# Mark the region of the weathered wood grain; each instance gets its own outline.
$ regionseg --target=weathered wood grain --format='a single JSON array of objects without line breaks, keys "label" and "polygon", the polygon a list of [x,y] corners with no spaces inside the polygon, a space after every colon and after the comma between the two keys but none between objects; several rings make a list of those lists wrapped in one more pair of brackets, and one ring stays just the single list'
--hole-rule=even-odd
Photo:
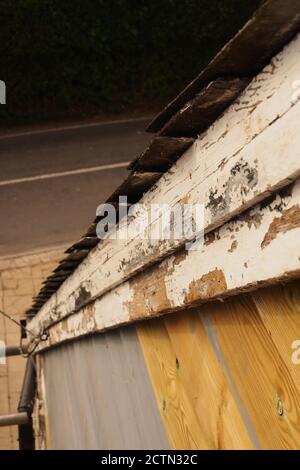
[{"label": "weathered wood grain", "polygon": [[129,165],[128,169],[140,172],[144,171],[149,172],[163,172],[168,170],[189,147],[193,144],[194,140],[193,138],[189,138],[181,137],[181,138],[157,136],[150,144],[148,148],[135,160]]},{"label": "weathered wood grain", "polygon": [[176,114],[168,121],[159,134],[165,136],[178,136],[196,137],[209,127],[219,116],[238,96],[246,87],[249,83],[250,79],[244,78],[218,78],[210,83],[203,89]]},{"label": "weathered wood grain", "polygon": [[[233,137],[228,141],[226,136],[214,145],[210,142],[211,147],[205,150],[206,159],[202,158],[196,143],[194,149],[189,151],[178,164],[178,172],[162,177],[163,183],[156,191],[146,196],[143,202],[147,203],[163,201],[173,207],[184,197],[188,197],[188,203],[206,203],[205,220],[205,228],[207,232],[256,202],[268,196],[271,190],[276,190],[298,175],[300,158],[298,153],[300,134],[298,130],[298,124],[300,116],[300,105],[296,104],[282,118],[277,120],[239,152],[235,153],[239,138],[241,146],[245,140],[241,140],[241,122],[234,112],[232,119],[236,118],[237,131],[234,126],[228,134]],[[154,262],[176,249],[176,242],[168,241],[163,243],[147,240],[131,239],[127,241],[106,241],[99,245],[64,284],[63,290],[58,292],[55,302],[57,311],[64,315],[75,308],[76,297],[80,297],[80,286],[90,293],[90,297],[100,295]],[[216,178],[215,169],[222,163],[223,165]],[[229,152],[236,156],[227,159],[227,144]],[[270,110],[269,120],[274,117],[275,109]],[[255,120],[252,132],[258,131]],[[219,133],[223,127],[216,125]],[[191,177],[187,175],[190,167]]]},{"label": "weathered wood grain", "polygon": [[115,203],[119,201],[119,196],[127,196],[129,203],[135,203],[140,200],[144,193],[146,193],[155,183],[160,177],[162,173],[144,172],[132,172],[126,179],[117,189],[110,197],[107,202]]},{"label": "weathered wood grain", "polygon": [[[143,197],[142,201],[147,207],[154,203],[179,204],[181,199],[193,203],[206,203],[205,228],[208,232],[269,194],[271,190],[276,190],[297,176],[299,169],[299,134],[297,127],[300,105],[294,101],[292,83],[300,75],[300,62],[294,59],[300,55],[300,37],[296,37],[250,85],[237,102],[228,109],[224,114],[184,155],[171,170],[162,177],[151,191]],[[94,299],[104,294],[135,274],[169,254],[177,248],[176,243],[170,242],[149,244],[149,240],[132,239],[118,243],[107,240],[97,245],[69,278],[64,283],[58,291],[42,308],[38,318],[48,323],[50,317],[60,319]],[[66,268],[68,263],[76,262],[67,258],[59,268]],[[236,240],[230,250],[235,249]]]},{"label": "weathered wood grain", "polygon": [[66,253],[71,253],[78,250],[86,249],[90,249],[97,245],[99,241],[98,237],[87,237],[85,236],[66,250]]},{"label": "weathered wood grain", "polygon": [[[42,349],[77,336],[118,326],[129,322],[150,318],[170,312],[197,305],[212,299],[221,298],[248,290],[256,289],[261,286],[300,276],[300,223],[295,226],[294,219],[295,210],[300,211],[300,180],[287,190],[266,202],[250,210],[241,217],[228,223],[208,236],[202,249],[198,251],[181,251],[138,275],[97,299],[90,299],[82,287],[80,294],[87,304],[63,319],[55,312],[55,299],[50,299],[49,304],[54,306],[49,309],[46,319],[41,315],[36,316],[28,325],[34,336],[38,335],[53,322],[57,322],[49,331],[49,338],[38,345]],[[273,240],[265,247],[264,241],[268,234]],[[286,213],[292,215],[288,224]],[[276,230],[274,235],[274,221],[276,221]]]},{"label": "weathered wood grain", "polygon": [[[193,204],[202,203],[206,204],[205,217],[205,231],[209,232],[248,207],[263,199],[273,191],[285,185],[298,175],[300,166],[298,125],[300,114],[300,105],[292,100],[293,90],[291,84],[300,74],[300,62],[294,59],[300,55],[300,37],[297,37],[250,85],[240,98],[207,132],[202,135],[169,172],[162,176],[153,190],[140,201],[148,207],[155,203],[168,204],[172,208],[182,201]],[[47,317],[50,310],[54,308],[61,317],[78,307],[80,298],[80,289],[84,288],[92,297],[101,295],[175,250],[182,242],[163,241],[149,241],[146,236],[145,240],[133,238],[126,241],[106,241],[99,244],[66,281],[51,304],[45,305],[40,314]],[[159,219],[153,223],[153,227],[160,223]],[[129,224],[135,223],[132,217]]]}]

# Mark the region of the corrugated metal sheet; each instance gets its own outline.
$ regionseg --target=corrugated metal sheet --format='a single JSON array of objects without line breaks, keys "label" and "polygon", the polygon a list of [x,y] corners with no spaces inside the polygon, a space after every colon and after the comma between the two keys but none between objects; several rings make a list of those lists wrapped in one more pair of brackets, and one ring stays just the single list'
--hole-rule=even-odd
[{"label": "corrugated metal sheet", "polygon": [[44,373],[51,449],[167,449],[168,444],[148,375],[147,369],[136,332],[135,327],[127,327],[122,329],[72,342],[47,352],[42,357],[42,364]]}]

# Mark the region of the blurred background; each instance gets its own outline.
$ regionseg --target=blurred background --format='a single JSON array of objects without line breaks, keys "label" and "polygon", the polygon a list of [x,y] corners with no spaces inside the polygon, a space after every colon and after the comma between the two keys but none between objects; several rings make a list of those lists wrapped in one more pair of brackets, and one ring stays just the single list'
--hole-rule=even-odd
[{"label": "blurred background", "polygon": [[79,119],[95,116],[101,117],[119,114],[153,113],[177,94],[211,59],[248,19],[259,4],[259,0],[41,0],[0,0],[1,19],[0,40],[0,79],[7,83],[7,106],[0,106],[0,124],[5,126],[61,119]]}]

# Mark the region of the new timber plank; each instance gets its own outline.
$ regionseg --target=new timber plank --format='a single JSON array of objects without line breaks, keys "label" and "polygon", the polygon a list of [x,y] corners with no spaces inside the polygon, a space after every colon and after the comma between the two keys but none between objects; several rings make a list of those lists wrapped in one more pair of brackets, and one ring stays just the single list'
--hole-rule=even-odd
[{"label": "new timber plank", "polygon": [[193,404],[178,373],[176,365],[176,356],[169,338],[166,329],[156,321],[144,325],[144,327],[139,328],[138,334],[142,347],[158,405],[171,448],[176,449],[198,449],[196,448],[208,449],[211,443],[207,439],[202,431],[200,422],[198,418],[194,413]]},{"label": "new timber plank", "polygon": [[223,303],[218,303],[202,306],[200,315],[205,315],[206,325],[220,350],[227,368],[238,392],[241,400],[248,413],[262,449],[298,449],[300,444],[300,399],[299,390],[277,348],[276,342],[271,338],[262,321],[254,303],[249,296],[240,297],[233,299],[229,299]]},{"label": "new timber plank", "polygon": [[292,355],[294,351],[292,345],[295,340],[300,340],[300,281],[296,280],[283,286],[278,286],[275,288],[268,288],[251,293],[251,297],[255,305],[263,323],[270,336],[275,344],[278,351],[298,389],[300,392],[300,365],[292,362]]},{"label": "new timber plank", "polygon": [[[162,319],[137,325],[137,330],[157,399],[158,404],[171,445],[175,449],[252,449],[253,445],[240,415],[236,404],[229,388],[224,374],[211,345],[198,313],[194,312],[182,312],[175,317]],[[200,428],[197,432],[194,423],[198,423]],[[195,434],[191,433],[195,428]]]},{"label": "new timber plank", "polygon": [[147,128],[148,132],[156,132],[160,130],[173,115],[177,112],[191,99],[213,80],[219,77],[223,77],[234,76],[238,77],[253,76],[266,64],[268,60],[286,44],[294,34],[298,32],[300,27],[300,6],[298,0],[267,0],[263,4],[235,37],[227,43],[211,62],[173,101],[166,106],[162,112],[157,115]]}]

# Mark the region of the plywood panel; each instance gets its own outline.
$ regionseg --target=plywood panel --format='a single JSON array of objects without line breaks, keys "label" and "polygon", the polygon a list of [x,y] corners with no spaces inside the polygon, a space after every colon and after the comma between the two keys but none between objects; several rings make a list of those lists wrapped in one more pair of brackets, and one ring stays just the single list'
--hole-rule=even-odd
[{"label": "plywood panel", "polygon": [[214,352],[199,316],[196,312],[183,312],[175,317],[143,323],[138,326],[138,333],[161,414],[171,447],[175,449],[225,449],[254,448],[227,383],[225,376]]},{"label": "plywood panel", "polygon": [[203,306],[201,310],[220,350],[242,401],[249,414],[250,419],[262,448],[275,449],[297,449],[300,445],[300,400],[299,391],[285,362],[277,350],[275,337],[273,340],[262,322],[252,298],[244,296],[221,303]]}]

